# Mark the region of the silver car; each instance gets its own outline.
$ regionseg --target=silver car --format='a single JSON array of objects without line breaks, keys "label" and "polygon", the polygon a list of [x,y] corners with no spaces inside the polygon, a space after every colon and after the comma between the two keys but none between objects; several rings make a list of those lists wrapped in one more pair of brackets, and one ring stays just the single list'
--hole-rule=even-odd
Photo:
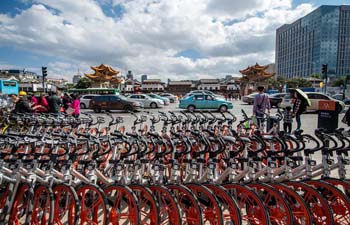
[{"label": "silver car", "polygon": [[164,103],[163,101],[159,99],[151,98],[150,96],[143,94],[133,94],[129,96],[128,97],[128,98],[134,101],[136,101],[142,103],[144,106],[144,108],[159,108],[164,107]]},{"label": "silver car", "polygon": [[97,96],[100,96],[96,94],[88,94],[86,95],[82,95],[80,99],[80,108],[85,109],[89,107],[89,104],[92,99]]},{"label": "silver car", "polygon": [[171,104],[172,103],[173,103],[177,101],[178,99],[178,97],[170,93],[164,93],[160,94],[161,97],[165,97],[169,99]]}]

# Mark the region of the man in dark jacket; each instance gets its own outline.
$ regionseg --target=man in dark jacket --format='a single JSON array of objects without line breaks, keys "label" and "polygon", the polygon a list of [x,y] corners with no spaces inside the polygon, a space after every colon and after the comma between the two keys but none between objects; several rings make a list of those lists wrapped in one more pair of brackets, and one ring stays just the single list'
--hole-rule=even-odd
[{"label": "man in dark jacket", "polygon": [[28,113],[32,112],[32,108],[30,106],[28,101],[27,96],[23,96],[19,98],[18,99],[16,103],[15,102],[15,107],[13,111],[15,113]]},{"label": "man in dark jacket", "polygon": [[61,113],[60,112],[60,108],[62,103],[61,98],[57,96],[55,92],[52,92],[48,98],[49,112],[57,114]]}]

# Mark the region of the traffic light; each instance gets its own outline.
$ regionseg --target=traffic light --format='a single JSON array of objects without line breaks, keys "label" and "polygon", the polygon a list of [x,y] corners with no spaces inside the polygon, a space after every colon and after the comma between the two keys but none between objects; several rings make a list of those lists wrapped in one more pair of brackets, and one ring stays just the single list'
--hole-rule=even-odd
[{"label": "traffic light", "polygon": [[42,75],[43,77],[47,77],[47,67],[42,67]]},{"label": "traffic light", "polygon": [[326,64],[322,64],[322,74],[326,75],[328,71],[328,65]]}]

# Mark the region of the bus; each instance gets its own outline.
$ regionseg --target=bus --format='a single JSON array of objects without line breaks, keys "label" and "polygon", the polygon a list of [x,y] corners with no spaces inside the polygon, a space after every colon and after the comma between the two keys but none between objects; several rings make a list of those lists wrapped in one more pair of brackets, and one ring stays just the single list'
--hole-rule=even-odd
[{"label": "bus", "polygon": [[114,88],[88,88],[86,89],[69,89],[68,92],[70,94],[77,94],[81,96],[81,95],[92,94],[104,95],[111,94],[119,94],[118,89]]},{"label": "bus", "polygon": [[0,94],[5,95],[15,94],[18,95],[19,91],[18,81],[4,80],[0,80]]}]

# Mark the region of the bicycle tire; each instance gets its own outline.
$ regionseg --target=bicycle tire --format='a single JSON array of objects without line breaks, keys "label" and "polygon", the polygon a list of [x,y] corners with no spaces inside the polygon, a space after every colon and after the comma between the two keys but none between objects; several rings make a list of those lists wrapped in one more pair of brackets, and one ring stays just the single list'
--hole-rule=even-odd
[{"label": "bicycle tire", "polygon": [[178,203],[181,211],[182,212],[181,217],[182,224],[187,225],[202,225],[202,212],[197,199],[190,189],[183,185],[179,184],[169,184],[165,186],[172,192]]},{"label": "bicycle tire", "polygon": [[223,216],[224,224],[228,224],[231,220],[235,225],[240,225],[242,224],[242,220],[239,207],[238,208],[238,204],[234,199],[222,186],[213,184],[205,184],[205,186],[209,188],[217,197],[218,201],[219,201],[222,208],[222,212]]},{"label": "bicycle tire", "polygon": [[174,225],[178,225],[182,224],[181,221],[181,213],[179,209],[177,201],[173,194],[166,187],[158,185],[154,185],[156,186],[151,186],[149,187],[157,201],[159,205],[160,209],[160,219],[159,224],[163,225],[170,224]]},{"label": "bicycle tire", "polygon": [[54,213],[53,224],[56,225],[64,224],[71,225],[78,225],[79,223],[80,207],[80,202],[77,194],[74,188],[65,184],[60,184],[53,187],[54,203]]},{"label": "bicycle tire", "polygon": [[131,225],[135,225],[140,224],[140,214],[137,197],[133,191],[129,187],[116,184],[104,187],[104,193],[106,197],[107,201],[107,205],[109,213],[109,221],[113,224],[126,223]]},{"label": "bicycle tire", "polygon": [[312,187],[303,182],[289,181],[288,182],[284,182],[284,184],[291,188],[301,196],[307,204],[310,211],[313,219],[313,223],[316,225],[332,225],[334,224],[333,215],[332,211],[326,199],[318,192]]},{"label": "bicycle tire", "polygon": [[33,208],[31,215],[30,224],[33,225],[48,225],[53,223],[53,215],[54,209],[53,194],[52,189],[45,186],[39,185],[41,186],[38,186],[34,189]]},{"label": "bicycle tire", "polygon": [[350,198],[350,182],[347,180],[342,180],[334,178],[324,178],[321,180],[333,186],[338,188],[340,190],[349,198]]},{"label": "bicycle tire", "polygon": [[272,187],[279,191],[282,196],[291,208],[293,215],[293,220],[295,225],[311,225],[313,224],[312,217],[311,213],[306,203],[300,196],[300,195],[290,188],[283,184],[270,184]]},{"label": "bicycle tire", "polygon": [[199,184],[189,183],[184,186],[188,187],[197,198],[200,206],[202,208],[203,216],[203,223],[206,224],[210,224],[223,225],[223,217],[220,204],[213,192],[208,188],[204,186]]},{"label": "bicycle tire", "polygon": [[243,224],[260,225],[269,225],[269,214],[263,202],[257,194],[249,188],[245,186],[238,184],[224,184],[223,186],[233,198],[237,201],[239,206]]},{"label": "bicycle tire", "polygon": [[9,223],[7,224],[12,225],[17,225],[21,224],[25,219],[26,221],[26,214],[25,212],[30,202],[30,199],[28,195],[29,189],[29,185],[24,183],[22,183],[18,188],[16,193],[13,193],[16,195],[10,211]]},{"label": "bicycle tire", "polygon": [[160,219],[159,206],[158,202],[155,199],[151,190],[148,188],[141,185],[135,184],[131,184],[133,185],[129,185],[129,187],[135,194],[138,200],[139,204],[139,208],[141,215],[141,222],[140,224],[144,225],[159,224]]},{"label": "bicycle tire", "polygon": [[91,184],[84,184],[77,188],[77,194],[80,200],[81,209],[80,216],[81,224],[93,224],[104,225],[108,224],[108,212],[106,207],[107,203],[103,190],[96,186]]},{"label": "bicycle tire", "polygon": [[350,224],[350,199],[343,193],[340,190],[333,186],[323,181],[317,180],[309,180],[311,181],[306,181],[305,183],[312,186],[313,187],[328,201],[328,205],[329,205],[333,212],[333,217],[335,225],[336,224]]},{"label": "bicycle tire", "polygon": [[269,212],[271,225],[272,224],[277,225],[292,225],[293,223],[293,217],[292,212],[290,208],[279,192],[274,189],[270,186],[266,184],[258,183],[251,183],[247,185],[252,188],[259,196],[263,201],[265,205]]}]

